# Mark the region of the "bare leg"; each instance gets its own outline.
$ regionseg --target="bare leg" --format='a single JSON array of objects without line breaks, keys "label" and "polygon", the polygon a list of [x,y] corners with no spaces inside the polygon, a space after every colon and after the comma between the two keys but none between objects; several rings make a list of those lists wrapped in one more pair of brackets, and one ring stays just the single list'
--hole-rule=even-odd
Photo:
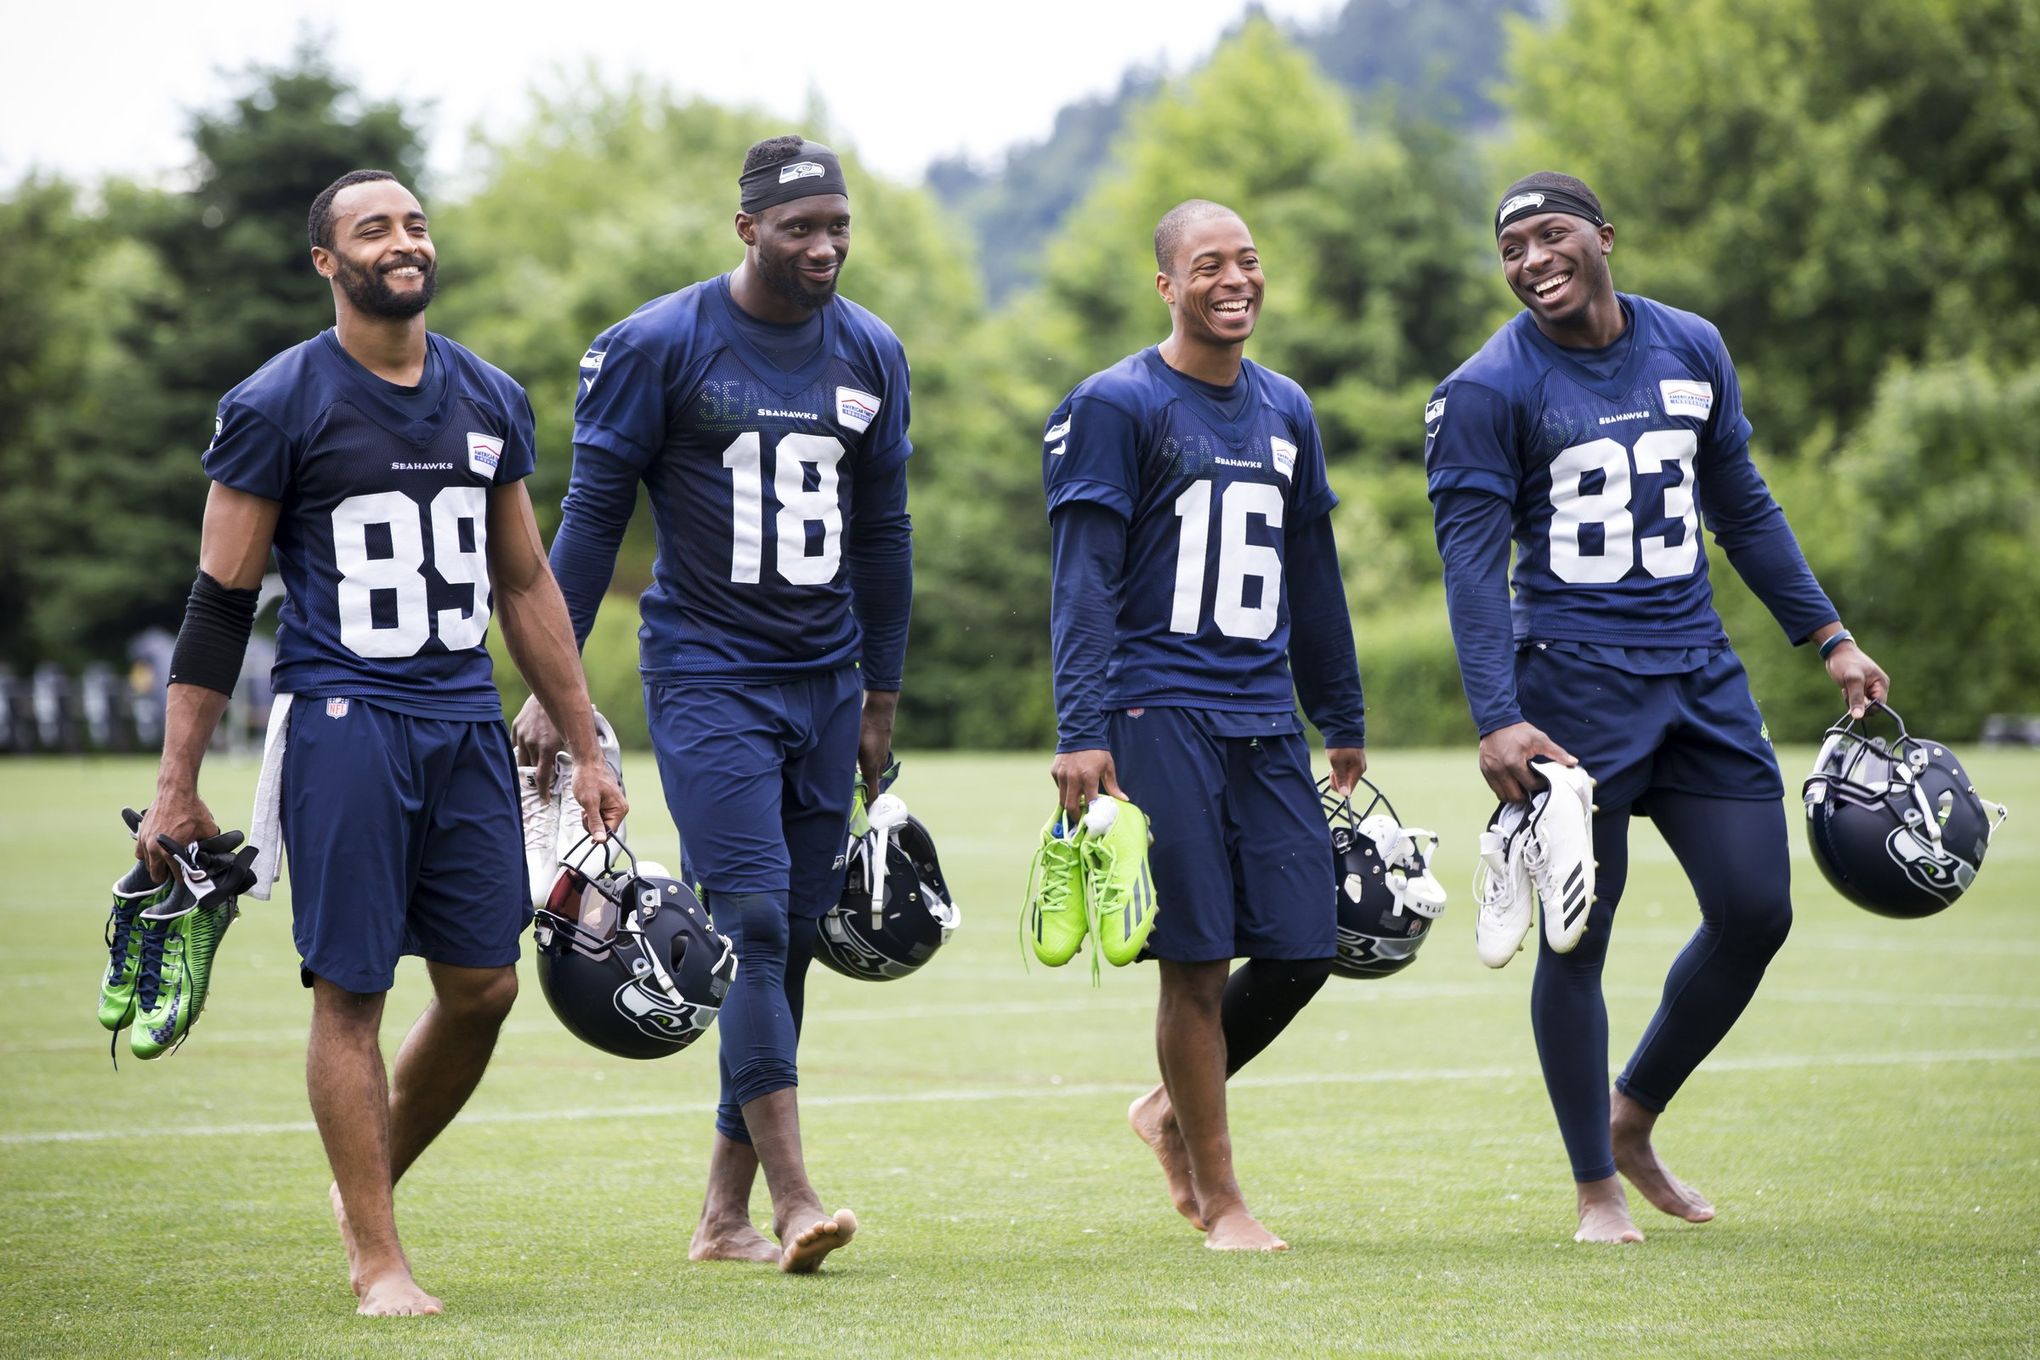
[{"label": "bare leg", "polygon": [[1651,1135],[1660,1112],[1652,1110],[1617,1089],[1611,1096],[1610,1134],[1617,1170],[1655,1207],[1665,1213],[1694,1223],[1710,1221],[1715,1215],[1714,1207],[1700,1193],[1678,1180],[1662,1163],[1653,1148]]},{"label": "bare leg", "polygon": [[[385,1082],[374,1026],[368,1034],[378,1098],[372,1103],[385,1111],[378,1138],[385,1181],[379,1197],[391,1244],[396,1242],[393,1214],[393,1186],[454,1117],[477,1086],[517,992],[515,968],[467,968],[429,962],[435,995],[400,1047],[393,1084]],[[330,1137],[327,1146],[337,1177],[329,1192],[350,1258],[350,1275],[365,1312],[439,1312],[439,1301],[410,1285],[431,1307],[413,1308],[397,1289],[397,1307],[385,1308],[382,1294],[371,1301],[368,1272],[373,1259],[355,1225],[360,1216],[349,1211],[357,1196],[346,1188]],[[405,1282],[410,1279],[408,1262],[398,1247]],[[382,997],[376,996],[374,1013],[379,1023]],[[333,988],[343,998],[355,995]]]},{"label": "bare leg", "polygon": [[741,1109],[773,1202],[773,1229],[781,1244],[780,1269],[790,1273],[814,1272],[829,1253],[849,1243],[857,1228],[857,1218],[847,1209],[828,1215],[808,1179],[801,1146],[796,1088],[788,1087],[754,1099]]},{"label": "bare leg", "polygon": [[1600,1180],[1576,1183],[1579,1226],[1574,1241],[1605,1243],[1641,1243],[1644,1235],[1634,1226],[1619,1178],[1611,1176]]},{"label": "bare leg", "polygon": [[416,1285],[396,1234],[391,1190],[388,1088],[377,1036],[385,994],[353,994],[323,979],[315,979],[312,1024],[306,1064],[309,1099],[335,1179],[332,1195],[349,1261],[350,1282],[359,1300],[358,1311],[372,1316],[434,1314],[443,1311],[441,1303]]},{"label": "bare leg", "polygon": [[1153,1151],[1161,1165],[1175,1209],[1201,1231],[1209,1229],[1199,1207],[1186,1144],[1168,1098],[1166,1085],[1160,1085],[1133,1102],[1128,1111],[1129,1122],[1136,1133]]},{"label": "bare leg", "polygon": [[1157,1014],[1157,1049],[1167,1094],[1186,1145],[1198,1206],[1207,1225],[1206,1247],[1219,1250],[1285,1251],[1288,1245],[1260,1224],[1247,1210],[1234,1171],[1226,1114],[1225,1051],[1220,1009],[1230,962],[1179,963],[1165,960],[1160,963],[1161,990]]},{"label": "bare leg", "polygon": [[696,1261],[721,1260],[780,1262],[783,1253],[755,1228],[750,1218],[750,1196],[760,1164],[752,1147],[729,1138],[719,1132],[714,1135],[705,1202],[689,1248],[689,1258]]}]

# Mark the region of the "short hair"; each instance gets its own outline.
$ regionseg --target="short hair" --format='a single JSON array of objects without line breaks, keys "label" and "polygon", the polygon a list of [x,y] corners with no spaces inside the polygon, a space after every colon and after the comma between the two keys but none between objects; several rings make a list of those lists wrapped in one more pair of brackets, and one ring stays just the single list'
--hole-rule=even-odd
[{"label": "short hair", "polygon": [[747,174],[761,167],[778,163],[797,153],[808,139],[798,134],[784,134],[759,141],[748,149],[740,174]]},{"label": "short hair", "polygon": [[1605,221],[1607,215],[1594,191],[1580,178],[1554,171],[1538,171],[1520,178],[1504,191],[1501,201],[1506,202],[1523,192],[1556,191],[1573,196],[1588,205],[1596,215]]},{"label": "short hair", "polygon": [[397,181],[397,176],[382,169],[357,169],[345,173],[324,189],[313,201],[308,218],[308,233],[311,245],[315,248],[331,249],[333,223],[332,204],[339,191],[357,184],[379,181]]},{"label": "short hair", "polygon": [[1227,216],[1241,220],[1238,213],[1226,206],[1210,200],[1189,199],[1171,208],[1158,222],[1154,235],[1154,247],[1157,266],[1163,273],[1173,275],[1173,264],[1184,234],[1192,223],[1216,217]]}]

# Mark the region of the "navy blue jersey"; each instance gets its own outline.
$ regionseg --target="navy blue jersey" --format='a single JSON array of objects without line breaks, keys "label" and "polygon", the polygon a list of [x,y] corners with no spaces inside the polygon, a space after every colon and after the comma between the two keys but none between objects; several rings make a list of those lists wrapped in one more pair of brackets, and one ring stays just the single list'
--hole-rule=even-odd
[{"label": "navy blue jersey", "polygon": [[[1515,637],[1662,647],[1702,646],[1726,641],[1714,606],[1698,524],[1704,511],[1719,535],[1727,524],[1778,513],[1748,457],[1751,426],[1744,415],[1738,379],[1717,329],[1702,318],[1641,297],[1620,295],[1632,325],[1608,355],[1573,352],[1543,337],[1527,312],[1519,313],[1437,388],[1426,412],[1426,462],[1431,495],[1470,490],[1496,496],[1513,508],[1515,541],[1513,628]],[[1823,600],[1803,607],[1818,616]]]},{"label": "navy blue jersey", "polygon": [[654,300],[599,336],[582,360],[575,426],[575,466],[553,559],[578,630],[584,634],[607,581],[561,565],[562,544],[579,543],[585,526],[640,480],[649,489],[658,551],[651,586],[642,598],[641,669],[649,680],[781,679],[859,662],[860,641],[843,538],[861,485],[867,502],[881,495],[900,499],[897,518],[904,522],[902,465],[909,455],[909,378],[903,349],[888,327],[869,312],[841,297],[819,310],[821,341],[795,370],[782,370],[739,324],[726,275]]},{"label": "navy blue jersey", "polygon": [[1108,709],[1153,705],[1289,714],[1295,703],[1287,659],[1290,621],[1284,581],[1286,532],[1325,514],[1335,505],[1311,405],[1295,382],[1246,360],[1227,400],[1215,389],[1175,372],[1152,346],[1083,382],[1055,410],[1046,429],[1043,463],[1049,513],[1073,502],[1095,502],[1127,521],[1125,557],[1104,705]]},{"label": "navy blue jersey", "polygon": [[429,361],[439,400],[431,403],[377,378],[352,360],[330,330],[276,356],[221,400],[214,439],[203,460],[208,477],[234,490],[283,503],[272,546],[286,590],[273,677],[276,690],[310,696],[357,696],[418,716],[475,720],[501,718],[485,641],[491,603],[487,556],[487,512],[490,489],[526,478],[535,466],[532,415],[524,391],[506,375],[446,338],[428,334]]}]

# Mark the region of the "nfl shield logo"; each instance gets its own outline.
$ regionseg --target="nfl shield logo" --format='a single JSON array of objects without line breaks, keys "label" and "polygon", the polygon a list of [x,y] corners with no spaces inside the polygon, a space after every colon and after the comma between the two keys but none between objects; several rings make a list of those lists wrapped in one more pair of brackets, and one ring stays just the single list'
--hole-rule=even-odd
[{"label": "nfl shield logo", "polygon": [[349,699],[344,697],[327,698],[326,705],[326,713],[329,718],[337,719],[344,718],[349,710]]}]

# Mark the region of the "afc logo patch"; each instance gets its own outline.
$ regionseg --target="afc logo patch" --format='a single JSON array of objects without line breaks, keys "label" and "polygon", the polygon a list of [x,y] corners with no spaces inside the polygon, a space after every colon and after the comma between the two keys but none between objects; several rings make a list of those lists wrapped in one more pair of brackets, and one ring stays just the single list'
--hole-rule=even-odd
[{"label": "afc logo patch", "polygon": [[480,432],[469,431],[467,437],[469,469],[473,474],[493,480],[500,465],[503,449],[502,438]]}]

